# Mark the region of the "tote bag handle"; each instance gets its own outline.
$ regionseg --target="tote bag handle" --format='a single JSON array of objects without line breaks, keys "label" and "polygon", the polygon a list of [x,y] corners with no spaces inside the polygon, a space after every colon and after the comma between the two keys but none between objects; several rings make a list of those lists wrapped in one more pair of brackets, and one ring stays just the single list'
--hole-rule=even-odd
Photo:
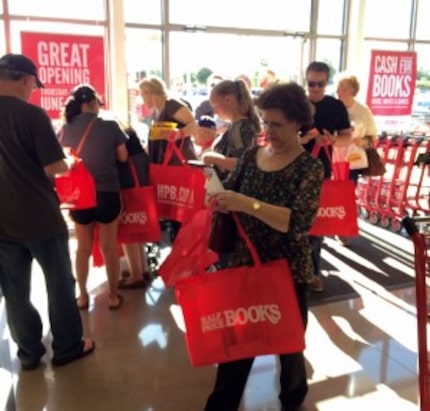
[{"label": "tote bag handle", "polygon": [[[168,165],[168,164],[172,157],[173,153],[174,152],[183,165],[186,165],[186,160],[183,154],[180,149],[176,146],[175,141],[176,140],[168,139],[167,142],[167,146],[164,158],[162,165]],[[181,144],[181,148],[182,148],[184,141],[184,139],[182,139]]]},{"label": "tote bag handle", "polygon": [[[247,234],[245,232],[240,222],[236,212],[231,212],[235,223],[237,227],[238,231],[238,235],[244,240],[251,255],[255,267],[260,267],[262,264],[261,260],[254,245]],[[214,210],[215,200],[212,200],[209,208],[211,212],[207,213],[207,218],[205,224],[204,231],[205,235],[203,236],[204,240],[200,242],[201,254],[203,255],[209,247],[209,237],[212,218],[212,214]],[[199,272],[201,274],[205,273],[204,259],[200,259]]]}]

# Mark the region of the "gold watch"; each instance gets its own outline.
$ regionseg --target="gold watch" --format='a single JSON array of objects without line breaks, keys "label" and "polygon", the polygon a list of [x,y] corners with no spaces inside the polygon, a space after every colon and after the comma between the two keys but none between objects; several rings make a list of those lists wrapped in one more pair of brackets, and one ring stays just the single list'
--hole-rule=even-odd
[{"label": "gold watch", "polygon": [[261,203],[256,200],[255,201],[254,200],[252,204],[252,208],[254,211],[258,211],[261,207]]}]

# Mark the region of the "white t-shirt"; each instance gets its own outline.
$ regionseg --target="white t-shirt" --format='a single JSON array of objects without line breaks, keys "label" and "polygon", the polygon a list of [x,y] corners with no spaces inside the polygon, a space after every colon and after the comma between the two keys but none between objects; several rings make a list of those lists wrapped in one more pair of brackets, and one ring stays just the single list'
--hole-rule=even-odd
[{"label": "white t-shirt", "polygon": [[354,101],[353,105],[347,109],[351,124],[353,128],[353,137],[376,136],[377,134],[377,130],[375,122],[372,114],[369,108],[365,105],[355,100]]}]

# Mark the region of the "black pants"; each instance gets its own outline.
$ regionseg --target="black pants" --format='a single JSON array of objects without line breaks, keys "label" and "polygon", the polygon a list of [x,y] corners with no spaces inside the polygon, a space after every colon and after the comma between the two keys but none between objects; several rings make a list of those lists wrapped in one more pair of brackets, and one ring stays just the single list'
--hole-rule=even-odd
[{"label": "black pants", "polygon": [[314,275],[320,275],[321,269],[321,250],[323,241],[323,237],[321,236],[314,236],[310,235],[309,237],[309,241],[311,248],[311,254],[314,267]]},{"label": "black pants", "polygon": [[[236,411],[239,407],[240,403],[253,362],[255,358],[250,358],[231,362],[219,364],[214,389],[208,398],[204,411]],[[299,353],[279,355],[281,368],[280,377],[280,384],[281,390],[279,398],[285,411],[295,411],[304,400],[308,390],[304,356],[302,352]],[[303,321],[306,327],[307,321],[307,313],[306,286],[301,284],[296,284],[296,292]]]}]

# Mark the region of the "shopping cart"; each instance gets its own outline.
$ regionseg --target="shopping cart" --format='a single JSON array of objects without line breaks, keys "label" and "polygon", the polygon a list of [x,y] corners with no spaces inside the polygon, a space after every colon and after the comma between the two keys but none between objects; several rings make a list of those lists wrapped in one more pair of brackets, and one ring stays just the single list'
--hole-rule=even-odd
[{"label": "shopping cart", "polygon": [[429,309],[427,294],[427,278],[430,277],[430,216],[413,217],[405,217],[402,221],[403,225],[413,241],[415,258],[416,298],[417,324],[418,346],[418,369],[419,383],[420,405],[420,411],[430,411],[430,365],[428,353],[427,328]]},{"label": "shopping cart", "polygon": [[430,141],[423,138],[417,138],[411,135],[403,135],[401,136],[388,136],[380,142],[379,149],[384,161],[387,170],[384,176],[378,177],[369,177],[363,176],[359,178],[357,188],[357,201],[361,216],[373,224],[377,224],[398,233],[402,228],[401,219],[406,215],[415,216],[430,213],[429,203],[430,189],[430,180],[428,176],[430,169],[430,163],[428,159],[430,147]]}]

